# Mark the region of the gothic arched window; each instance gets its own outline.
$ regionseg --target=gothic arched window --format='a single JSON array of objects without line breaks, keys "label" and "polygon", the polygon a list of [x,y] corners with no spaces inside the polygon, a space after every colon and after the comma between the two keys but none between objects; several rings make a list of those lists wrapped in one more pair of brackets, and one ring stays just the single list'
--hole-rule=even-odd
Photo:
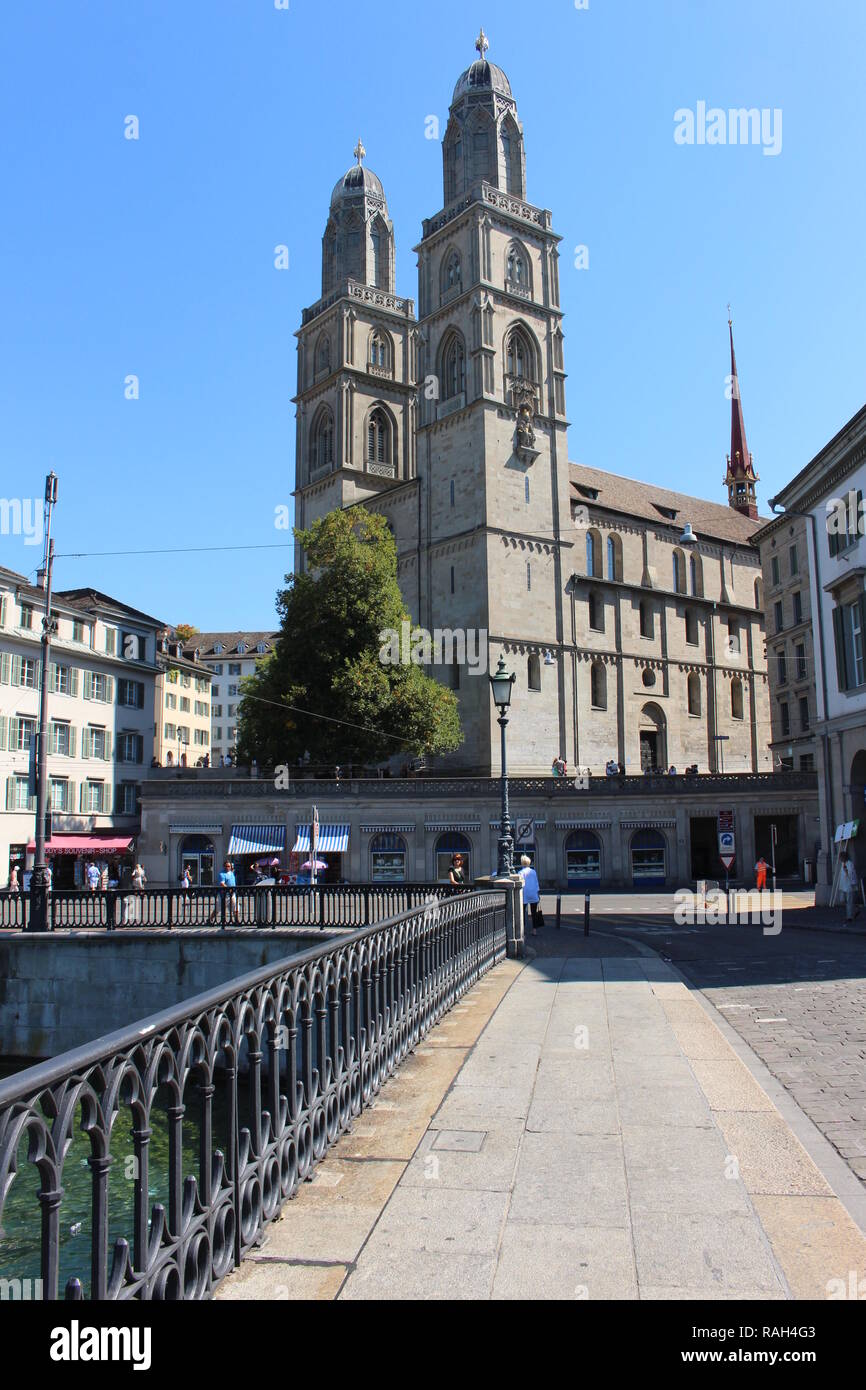
[{"label": "gothic arched window", "polygon": [[381,217],[377,217],[371,228],[371,238],[373,254],[373,283],[376,288],[390,291],[390,236],[386,225]]},{"label": "gothic arched window", "polygon": [[463,341],[459,334],[453,332],[448,335],[442,349],[441,366],[441,399],[451,399],[463,392],[465,383],[465,351]]},{"label": "gothic arched window", "polygon": [[322,334],[318,340],[316,348],[315,368],[317,376],[326,373],[330,370],[331,360],[331,346],[330,339],[326,334]]},{"label": "gothic arched window", "polygon": [[510,333],[507,341],[506,356],[506,370],[512,382],[523,381],[535,383],[534,355],[529,337],[521,327],[515,327]]},{"label": "gothic arched window", "polygon": [[506,192],[515,194],[519,197],[523,197],[520,139],[519,128],[509,115],[502,123],[500,142],[501,143],[504,178],[503,186]]},{"label": "gothic arched window", "polygon": [[528,689],[531,691],[541,691],[541,671],[540,660],[537,654],[529,655],[527,666],[527,675]]},{"label": "gothic arched window", "polygon": [[323,294],[327,294],[335,287],[336,279],[336,228],[332,225],[328,225],[323,240],[323,259],[322,288]]},{"label": "gothic arched window", "polygon": [[459,291],[462,287],[462,270],[460,257],[455,248],[447,253],[442,262],[441,279],[441,294],[447,294]]},{"label": "gothic arched window", "polygon": [[323,407],[315,418],[311,435],[310,458],[310,470],[316,470],[327,467],[333,467],[334,457],[334,423],[332,413],[327,407]]},{"label": "gothic arched window", "polygon": [[370,364],[375,367],[388,368],[390,364],[389,340],[383,332],[377,329],[371,334],[370,343]]},{"label": "gothic arched window", "polygon": [[744,716],[744,705],[743,686],[742,681],[738,678],[734,678],[731,683],[731,715],[733,719],[742,720]]},{"label": "gothic arched window", "polygon": [[446,206],[455,200],[463,188],[463,148],[459,124],[455,120],[446,132],[443,145],[444,185],[444,196]]},{"label": "gothic arched window", "polygon": [[392,462],[392,434],[390,421],[382,407],[376,407],[369,417],[367,432],[367,453],[368,463],[374,463],[387,464]]}]

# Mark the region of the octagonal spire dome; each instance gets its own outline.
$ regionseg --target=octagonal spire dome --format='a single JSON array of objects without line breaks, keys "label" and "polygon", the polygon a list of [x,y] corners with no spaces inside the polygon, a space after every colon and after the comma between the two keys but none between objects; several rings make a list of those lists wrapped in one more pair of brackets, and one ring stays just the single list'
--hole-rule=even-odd
[{"label": "octagonal spire dome", "polygon": [[332,208],[339,203],[347,199],[369,196],[379,199],[384,204],[386,200],[382,182],[372,170],[364,166],[363,160],[367,152],[359,139],[354,151],[356,162],[335,185],[329,202]]},{"label": "octagonal spire dome", "polygon": [[468,94],[488,92],[496,93],[513,101],[512,90],[507,76],[503,70],[486,59],[485,55],[490,43],[482,28],[474,44],[480,55],[460,76],[455,86],[452,99],[452,105]]}]

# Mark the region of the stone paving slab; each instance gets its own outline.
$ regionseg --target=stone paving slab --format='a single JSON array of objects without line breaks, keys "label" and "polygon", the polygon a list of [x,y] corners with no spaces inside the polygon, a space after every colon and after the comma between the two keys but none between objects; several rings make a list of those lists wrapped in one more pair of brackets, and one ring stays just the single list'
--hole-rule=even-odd
[{"label": "stone paving slab", "polygon": [[[386,1086],[381,1099],[320,1165],[332,1177],[305,1186],[269,1233],[267,1244],[218,1290],[218,1297],[283,1297],[293,1278],[308,1291],[289,1296],[352,1299],[778,1299],[826,1297],[828,1282],[866,1268],[866,1239],[745,1064],[676,971],[643,946],[546,930],[535,949],[554,937],[552,954],[497,967],[444,1022]],[[333,1255],[332,1264],[317,1266],[317,1243]],[[334,1221],[339,1201],[345,1214],[344,1231]],[[353,1179],[351,1167],[372,1170]]]}]

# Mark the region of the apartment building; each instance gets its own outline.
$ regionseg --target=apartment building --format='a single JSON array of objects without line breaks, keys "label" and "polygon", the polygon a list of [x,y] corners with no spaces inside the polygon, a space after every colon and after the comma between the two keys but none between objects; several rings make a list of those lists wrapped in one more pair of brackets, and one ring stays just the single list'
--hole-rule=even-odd
[{"label": "apartment building", "polygon": [[167,630],[159,635],[157,654],[158,675],[156,681],[153,757],[158,766],[209,766],[211,757],[211,698],[212,672],[197,660],[194,648],[190,657],[184,653],[184,645],[172,631]]},{"label": "apartment building", "polygon": [[[777,523],[759,533],[762,557],[768,554],[772,578],[772,540],[785,536],[785,548],[802,533],[811,583],[797,584],[784,577],[780,560],[780,586],[775,596],[767,595],[768,630],[774,634],[769,647],[784,635],[802,646],[807,658],[807,677],[797,698],[814,708],[814,753],[817,761],[820,814],[820,833],[816,901],[828,900],[835,862],[834,850],[840,826],[854,831],[849,847],[860,875],[866,877],[866,551],[864,503],[866,492],[866,405],[857,412],[771,502],[785,513]],[[775,672],[774,704],[779,706],[785,697]],[[811,677],[808,669],[809,627],[813,657]]]},{"label": "apartment building", "polygon": [[816,731],[817,709],[811,599],[812,584],[808,521],[805,517],[793,514],[775,518],[754,535],[753,541],[760,553],[764,588],[767,656],[772,734],[770,745],[774,766],[781,769],[811,771],[816,767]]},{"label": "apartment building", "polygon": [[[87,857],[119,856],[129,851],[139,827],[138,790],[150,762],[153,736],[157,633],[163,623],[94,589],[72,589],[52,595],[52,613],[57,625],[52,637],[49,676],[48,805],[53,817],[49,850],[56,886],[79,884]],[[41,684],[41,641],[45,591],[16,572],[0,567],[0,771],[4,792],[0,814],[0,882],[6,884],[12,863],[31,863],[35,807],[30,765],[38,721]]]},{"label": "apartment building", "polygon": [[184,656],[199,669],[205,668],[211,673],[210,766],[218,766],[224,757],[235,755],[241,681],[254,672],[258,662],[272,651],[278,635],[274,632],[234,632],[195,633],[184,649]]}]

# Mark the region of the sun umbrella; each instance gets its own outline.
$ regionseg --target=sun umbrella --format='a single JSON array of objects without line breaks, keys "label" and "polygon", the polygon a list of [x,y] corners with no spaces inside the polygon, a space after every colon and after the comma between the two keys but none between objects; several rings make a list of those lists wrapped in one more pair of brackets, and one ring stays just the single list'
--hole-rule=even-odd
[{"label": "sun umbrella", "polygon": [[[328,867],[327,863],[318,859],[315,862],[316,871],[325,869]],[[303,870],[310,870],[313,866],[312,861],[308,859],[301,866]]]}]

